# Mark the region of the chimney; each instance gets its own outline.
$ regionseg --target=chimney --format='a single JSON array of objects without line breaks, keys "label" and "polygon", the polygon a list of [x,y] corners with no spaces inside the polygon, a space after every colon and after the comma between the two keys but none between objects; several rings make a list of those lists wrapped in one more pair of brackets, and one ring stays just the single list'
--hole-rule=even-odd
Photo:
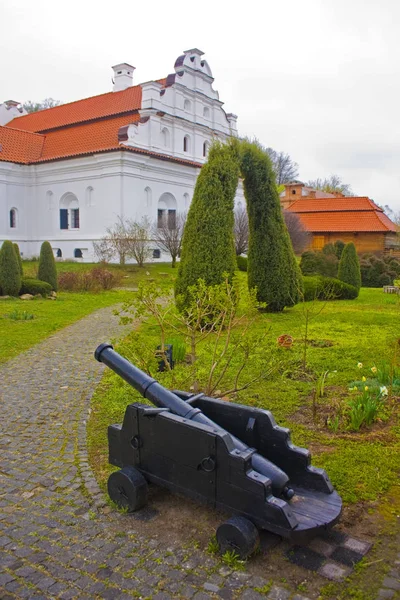
[{"label": "chimney", "polygon": [[314,199],[316,198],[316,190],[310,190],[308,194],[308,197]]},{"label": "chimney", "polygon": [[124,90],[132,86],[133,77],[133,73],[136,68],[126,63],[122,63],[112,67],[114,72],[113,79],[113,91],[116,92]]}]

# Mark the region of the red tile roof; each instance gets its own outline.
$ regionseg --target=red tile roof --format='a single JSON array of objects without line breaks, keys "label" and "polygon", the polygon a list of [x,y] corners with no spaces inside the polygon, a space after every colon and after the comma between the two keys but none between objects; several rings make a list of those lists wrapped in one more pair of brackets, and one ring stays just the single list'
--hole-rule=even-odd
[{"label": "red tile roof", "polygon": [[23,163],[28,163],[34,161],[40,157],[45,140],[45,136],[38,134],[19,130],[7,127],[0,127],[0,161]]},{"label": "red tile roof", "polygon": [[397,232],[397,227],[372,200],[366,197],[346,197],[344,198],[314,199],[302,198],[292,203],[287,210],[297,214],[306,230],[315,233],[340,232]]},{"label": "red tile roof", "polygon": [[171,161],[190,166],[201,167],[201,164],[188,160],[172,157],[143,149],[120,145],[118,139],[118,131],[122,127],[139,121],[141,116],[137,113],[132,115],[125,115],[53,130],[45,134],[39,134],[17,130],[7,127],[0,127],[0,143],[2,147],[0,154],[0,161],[28,164],[52,161],[103,152],[120,150],[148,155],[164,160]]},{"label": "red tile roof", "polygon": [[367,197],[345,197],[315,198],[304,198],[296,200],[289,206],[288,210],[292,212],[301,213],[313,212],[350,211],[363,211],[378,210],[383,212],[381,208],[377,206],[374,202]]},{"label": "red tile roof", "polygon": [[[73,124],[85,122],[135,111],[141,108],[142,90],[141,84],[118,92],[110,92],[33,113],[13,119],[7,126],[33,132],[43,132]],[[165,85],[166,79],[162,79],[157,82]]]}]

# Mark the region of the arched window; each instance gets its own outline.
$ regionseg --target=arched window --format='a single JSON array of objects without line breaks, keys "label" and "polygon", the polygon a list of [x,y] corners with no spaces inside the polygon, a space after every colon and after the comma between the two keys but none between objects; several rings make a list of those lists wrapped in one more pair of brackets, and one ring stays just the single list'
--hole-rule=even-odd
[{"label": "arched window", "polygon": [[191,110],[191,102],[187,99],[185,99],[184,104],[184,110],[188,112],[192,111]]},{"label": "arched window", "polygon": [[61,249],[58,248],[56,252],[56,257],[58,258],[62,258],[62,253]]},{"label": "arched window", "polygon": [[92,186],[88,186],[86,189],[85,196],[86,194],[86,207],[90,207],[94,206],[93,192],[93,188]]},{"label": "arched window", "polygon": [[204,118],[205,118],[209,119],[210,117],[210,110],[209,108],[205,106],[203,109],[203,114]]},{"label": "arched window", "polygon": [[167,128],[163,128],[162,132],[162,145],[167,148],[170,147],[170,133],[168,129]]},{"label": "arched window", "polygon": [[77,258],[81,258],[83,257],[82,252],[82,250],[78,248],[77,248],[75,249],[74,250],[74,257]]},{"label": "arched window", "polygon": [[209,144],[206,140],[203,144],[203,157],[206,157],[208,153],[209,145]]},{"label": "arched window", "polygon": [[9,213],[9,220],[10,228],[16,228],[17,226],[17,210],[16,208],[12,208]]},{"label": "arched window", "polygon": [[172,194],[168,193],[163,193],[158,202],[157,213],[157,227],[160,229],[167,228],[170,230],[176,229],[176,213],[177,203],[175,198]]},{"label": "arched window", "polygon": [[54,209],[54,197],[53,192],[49,190],[49,191],[46,192],[46,201],[47,209],[50,210]]},{"label": "arched window", "polygon": [[68,192],[61,197],[60,204],[60,229],[64,230],[71,229],[80,229],[80,223],[79,204],[78,200],[74,194]]},{"label": "arched window", "polygon": [[186,152],[190,152],[190,138],[187,134],[184,138],[183,143],[183,151]]},{"label": "arched window", "polygon": [[145,204],[147,208],[151,208],[152,202],[152,192],[151,188],[147,186],[144,191],[145,195]]}]

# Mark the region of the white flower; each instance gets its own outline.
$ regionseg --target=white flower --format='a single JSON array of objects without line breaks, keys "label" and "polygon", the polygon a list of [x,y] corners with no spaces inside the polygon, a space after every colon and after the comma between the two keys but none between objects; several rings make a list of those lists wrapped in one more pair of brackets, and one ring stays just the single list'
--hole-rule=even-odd
[{"label": "white flower", "polygon": [[388,394],[388,390],[386,386],[381,386],[380,389],[380,394],[383,396],[387,396]]},{"label": "white flower", "polygon": [[358,368],[361,369],[363,368],[363,365],[360,361],[357,365]]}]

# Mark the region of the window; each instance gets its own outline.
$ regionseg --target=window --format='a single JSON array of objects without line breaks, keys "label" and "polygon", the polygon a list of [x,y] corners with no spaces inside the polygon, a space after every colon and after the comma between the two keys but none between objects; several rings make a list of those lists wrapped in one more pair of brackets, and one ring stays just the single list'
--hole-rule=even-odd
[{"label": "window", "polygon": [[158,249],[154,249],[153,252],[153,258],[156,259],[160,258],[161,254],[160,250]]},{"label": "window", "polygon": [[157,214],[157,226],[159,229],[164,227],[164,215],[166,211],[162,209],[158,209]]},{"label": "window", "polygon": [[80,229],[80,221],[79,204],[78,200],[75,195],[71,193],[67,193],[61,198],[60,203],[60,230],[76,229]]},{"label": "window", "polygon": [[203,157],[206,157],[208,153],[209,144],[206,140],[203,144]]},{"label": "window", "polygon": [[62,258],[62,253],[61,249],[57,249],[56,253],[56,257],[58,258]]},{"label": "window", "polygon": [[295,195],[296,194],[296,190],[292,190],[292,194]]},{"label": "window", "polygon": [[10,224],[10,228],[16,228],[17,226],[17,211],[14,207],[13,209],[11,209],[9,214]]},{"label": "window", "polygon": [[78,248],[77,247],[74,251],[74,257],[77,258],[81,258],[83,257],[82,252],[82,250]]},{"label": "window", "polygon": [[168,212],[168,229],[171,230],[175,230],[176,228],[176,210],[174,209],[169,209]]},{"label": "window", "polygon": [[190,150],[190,138],[189,136],[185,136],[183,142],[183,151],[185,152],[189,152]]},{"label": "window", "polygon": [[170,147],[170,134],[168,129],[166,128],[164,128],[161,133],[162,133],[162,145],[165,147]]},{"label": "window", "polygon": [[321,235],[323,236],[314,235],[312,241],[312,248],[315,250],[322,250],[325,244],[325,236]]}]

